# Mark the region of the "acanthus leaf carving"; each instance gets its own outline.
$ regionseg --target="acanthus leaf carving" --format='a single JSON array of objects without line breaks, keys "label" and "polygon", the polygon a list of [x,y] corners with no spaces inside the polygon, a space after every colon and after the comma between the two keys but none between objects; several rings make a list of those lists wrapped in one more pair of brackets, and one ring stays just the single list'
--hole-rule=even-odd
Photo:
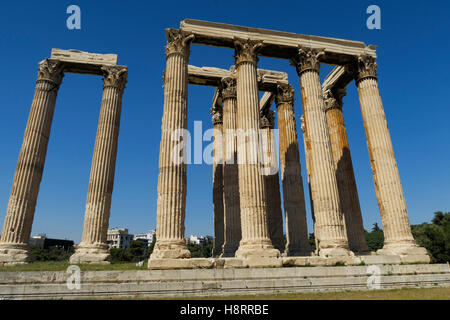
[{"label": "acanthus leaf carving", "polygon": [[180,54],[184,56],[187,61],[189,59],[190,51],[190,43],[194,40],[195,36],[193,34],[187,33],[177,29],[167,29],[166,32],[167,44],[165,47],[166,57],[168,57],[172,54]]},{"label": "acanthus leaf carving", "polygon": [[313,70],[319,73],[320,71],[320,57],[325,54],[324,50],[320,49],[308,48],[299,46],[298,50],[296,55],[290,59],[291,65],[295,66],[298,74],[300,75],[304,72],[309,70]]},{"label": "acanthus leaf carving", "polygon": [[38,81],[49,81],[56,85],[55,89],[56,88],[58,88],[62,81],[62,79],[64,75],[62,63],[60,61],[56,60],[45,59],[44,61],[40,62],[38,70]]},{"label": "acanthus leaf carving", "polygon": [[363,79],[368,77],[373,78],[377,78],[377,70],[378,66],[376,61],[374,57],[367,55],[361,55],[358,57],[358,61],[357,65],[358,69],[356,81],[358,82]]},{"label": "acanthus leaf carving", "polygon": [[295,91],[294,90],[290,84],[280,83],[277,86],[277,93],[275,98],[275,102],[277,106],[284,103],[293,105],[294,103],[294,95]]},{"label": "acanthus leaf carving", "polygon": [[123,66],[102,66],[101,70],[102,70],[104,77],[103,76],[104,87],[115,87],[119,89],[120,90],[124,90],[128,79],[128,68]]},{"label": "acanthus leaf carving", "polygon": [[222,99],[224,100],[232,98],[236,98],[237,94],[236,79],[233,77],[226,77],[221,80],[221,85],[220,87]]},{"label": "acanthus leaf carving", "polygon": [[219,124],[223,123],[223,107],[220,105],[216,105],[211,108],[210,112],[212,116],[212,121],[213,125]]},{"label": "acanthus leaf carving", "polygon": [[234,56],[235,60],[235,65],[237,66],[243,62],[248,62],[252,63],[256,65],[259,59],[257,55],[259,50],[263,47],[263,40],[258,40],[242,39],[234,38],[235,52]]},{"label": "acanthus leaf carving", "polygon": [[275,111],[268,108],[264,109],[263,108],[260,112],[260,128],[268,128],[273,129],[274,127],[274,122],[275,118],[274,117]]}]

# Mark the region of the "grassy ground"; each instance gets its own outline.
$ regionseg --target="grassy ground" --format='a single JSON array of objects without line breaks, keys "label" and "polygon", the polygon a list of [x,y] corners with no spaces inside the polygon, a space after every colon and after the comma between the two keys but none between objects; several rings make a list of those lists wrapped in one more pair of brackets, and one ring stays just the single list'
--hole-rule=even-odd
[{"label": "grassy ground", "polygon": [[[19,265],[7,266],[0,266],[0,272],[13,272],[36,271],[66,271],[69,265],[70,265],[69,261],[39,261],[31,263]],[[104,265],[100,264],[84,264],[79,266],[82,271],[91,271],[114,270],[147,270],[147,261],[144,261],[144,265],[140,267],[136,266],[136,262],[124,262],[108,264]]]},{"label": "grassy ground", "polygon": [[[362,291],[327,292],[295,293],[285,293],[266,295],[239,296],[217,297],[208,297],[208,299],[217,300],[450,300],[450,288],[422,288],[418,289],[414,288],[407,288],[405,289],[382,290]],[[182,298],[185,299],[199,299],[203,300],[204,298],[192,297],[194,298]]]}]

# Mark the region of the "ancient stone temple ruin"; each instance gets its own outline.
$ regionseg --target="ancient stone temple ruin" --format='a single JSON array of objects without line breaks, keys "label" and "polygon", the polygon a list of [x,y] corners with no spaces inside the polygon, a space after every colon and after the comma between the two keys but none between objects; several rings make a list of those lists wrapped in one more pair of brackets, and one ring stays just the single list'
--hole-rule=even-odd
[{"label": "ancient stone temple ruin", "polygon": [[[351,265],[381,259],[406,263],[429,262],[426,250],[416,245],[412,235],[398,170],[377,83],[376,47],[360,42],[193,20],[183,20],[179,29],[166,29],[166,66],[164,77],[164,106],[159,161],[156,243],[148,264],[150,269],[233,267],[280,267],[284,265],[332,265],[339,262]],[[72,263],[108,262],[106,239],[113,184],[122,95],[127,79],[127,67],[117,66],[117,56],[53,50],[51,58],[40,63],[35,95],[20,154],[0,243],[0,263],[19,263],[29,261],[28,243],[41,178],[56,96],[64,72],[71,72],[104,75],[104,92],[90,178],[82,241],[79,248],[71,258]],[[179,142],[173,138],[174,132],[187,129],[188,84],[216,87],[211,112],[214,131],[213,195],[215,244],[213,254],[216,258],[192,259],[186,245],[185,228],[187,165],[183,158],[173,156]],[[357,86],[378,203],[385,236],[384,247],[376,253],[370,253],[365,242],[362,216],[342,110],[346,87],[353,81]],[[211,67],[189,66],[190,46],[199,44],[234,49],[234,65],[227,70]],[[287,59],[298,73],[301,88],[295,92],[285,72],[258,69],[258,56]],[[309,247],[304,189],[309,190],[316,243],[316,252]],[[322,84],[319,76],[321,63],[336,66]],[[299,156],[305,152],[308,187],[304,187]],[[305,148],[300,152],[296,119],[300,121]],[[294,112],[294,94],[302,102],[303,116]],[[279,131],[279,151],[275,149],[275,112]],[[285,218],[286,244],[284,239],[283,214]],[[278,166],[277,151],[279,155],[279,170],[271,170]],[[270,109],[275,101],[276,111]]]},{"label": "ancient stone temple ruin", "polygon": [[82,240],[79,247],[71,258],[71,262],[101,263],[109,258],[109,248],[106,242],[113,186],[122,101],[122,95],[127,81],[128,67],[117,65],[117,54],[95,54],[71,50],[52,49],[51,57],[39,63],[35,92],[14,177],[12,189],[0,241],[0,263],[22,263],[30,261],[29,242],[37,199],[44,166],[57,94],[65,72],[95,75],[103,75],[103,94],[89,182]]}]

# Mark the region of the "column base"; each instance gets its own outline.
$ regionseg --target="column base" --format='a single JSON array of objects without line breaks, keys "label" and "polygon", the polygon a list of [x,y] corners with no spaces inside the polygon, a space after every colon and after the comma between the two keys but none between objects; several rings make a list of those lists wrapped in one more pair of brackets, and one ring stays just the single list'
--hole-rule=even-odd
[{"label": "column base", "polygon": [[150,257],[149,262],[153,259],[187,259],[191,257],[191,253],[187,248],[184,240],[157,240],[155,244],[153,252]]},{"label": "column base", "polygon": [[26,264],[34,261],[34,258],[30,252],[30,248],[28,244],[16,244],[2,243],[0,246],[0,265],[9,265]]},{"label": "column base", "polygon": [[398,255],[402,261],[402,263],[430,263],[430,258],[428,254],[426,249],[417,245],[414,241],[406,241],[404,242],[386,243],[382,249],[377,250],[377,255]]},{"label": "column base", "polygon": [[312,255],[312,251],[307,249],[297,248],[290,248],[288,246],[283,254],[284,257],[303,256],[310,256]]},{"label": "column base", "polygon": [[238,249],[235,254],[236,258],[246,259],[255,257],[256,258],[280,258],[280,251],[274,248],[270,241],[264,240],[256,242],[245,241],[241,241]]},{"label": "column base", "polygon": [[212,252],[212,256],[214,257],[219,256],[222,254],[222,248],[213,248]]},{"label": "column base", "polygon": [[222,254],[220,255],[220,259],[221,258],[235,257],[235,255],[238,249],[239,245],[239,243],[225,243],[223,247]]},{"label": "column base", "polygon": [[71,256],[69,260],[71,264],[110,264],[111,255],[110,254],[108,245],[104,244],[99,244],[97,245],[80,245],[80,247],[76,249],[75,253]]}]

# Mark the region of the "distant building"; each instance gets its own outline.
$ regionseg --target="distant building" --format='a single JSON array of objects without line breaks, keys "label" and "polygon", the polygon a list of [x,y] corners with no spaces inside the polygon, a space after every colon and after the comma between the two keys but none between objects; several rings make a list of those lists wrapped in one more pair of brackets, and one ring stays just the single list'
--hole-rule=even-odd
[{"label": "distant building", "polygon": [[46,234],[42,234],[35,236],[31,237],[29,243],[31,246],[35,246],[39,247],[43,249],[47,249],[55,247],[58,248],[62,248],[66,251],[67,251],[74,246],[74,241],[70,240],[57,239],[47,238]]},{"label": "distant building", "polygon": [[151,230],[147,233],[136,234],[133,236],[133,240],[137,241],[141,241],[143,243],[147,249],[149,245],[153,240],[155,235],[155,230]]},{"label": "distant building", "polygon": [[195,235],[189,235],[191,236],[187,239],[187,243],[190,244],[195,244],[200,245],[201,243],[202,237],[199,237]]},{"label": "distant building", "polygon": [[110,248],[117,248],[128,249],[133,238],[133,235],[128,233],[128,229],[126,228],[115,228],[113,229],[109,229],[107,233],[107,244],[108,244]]}]

